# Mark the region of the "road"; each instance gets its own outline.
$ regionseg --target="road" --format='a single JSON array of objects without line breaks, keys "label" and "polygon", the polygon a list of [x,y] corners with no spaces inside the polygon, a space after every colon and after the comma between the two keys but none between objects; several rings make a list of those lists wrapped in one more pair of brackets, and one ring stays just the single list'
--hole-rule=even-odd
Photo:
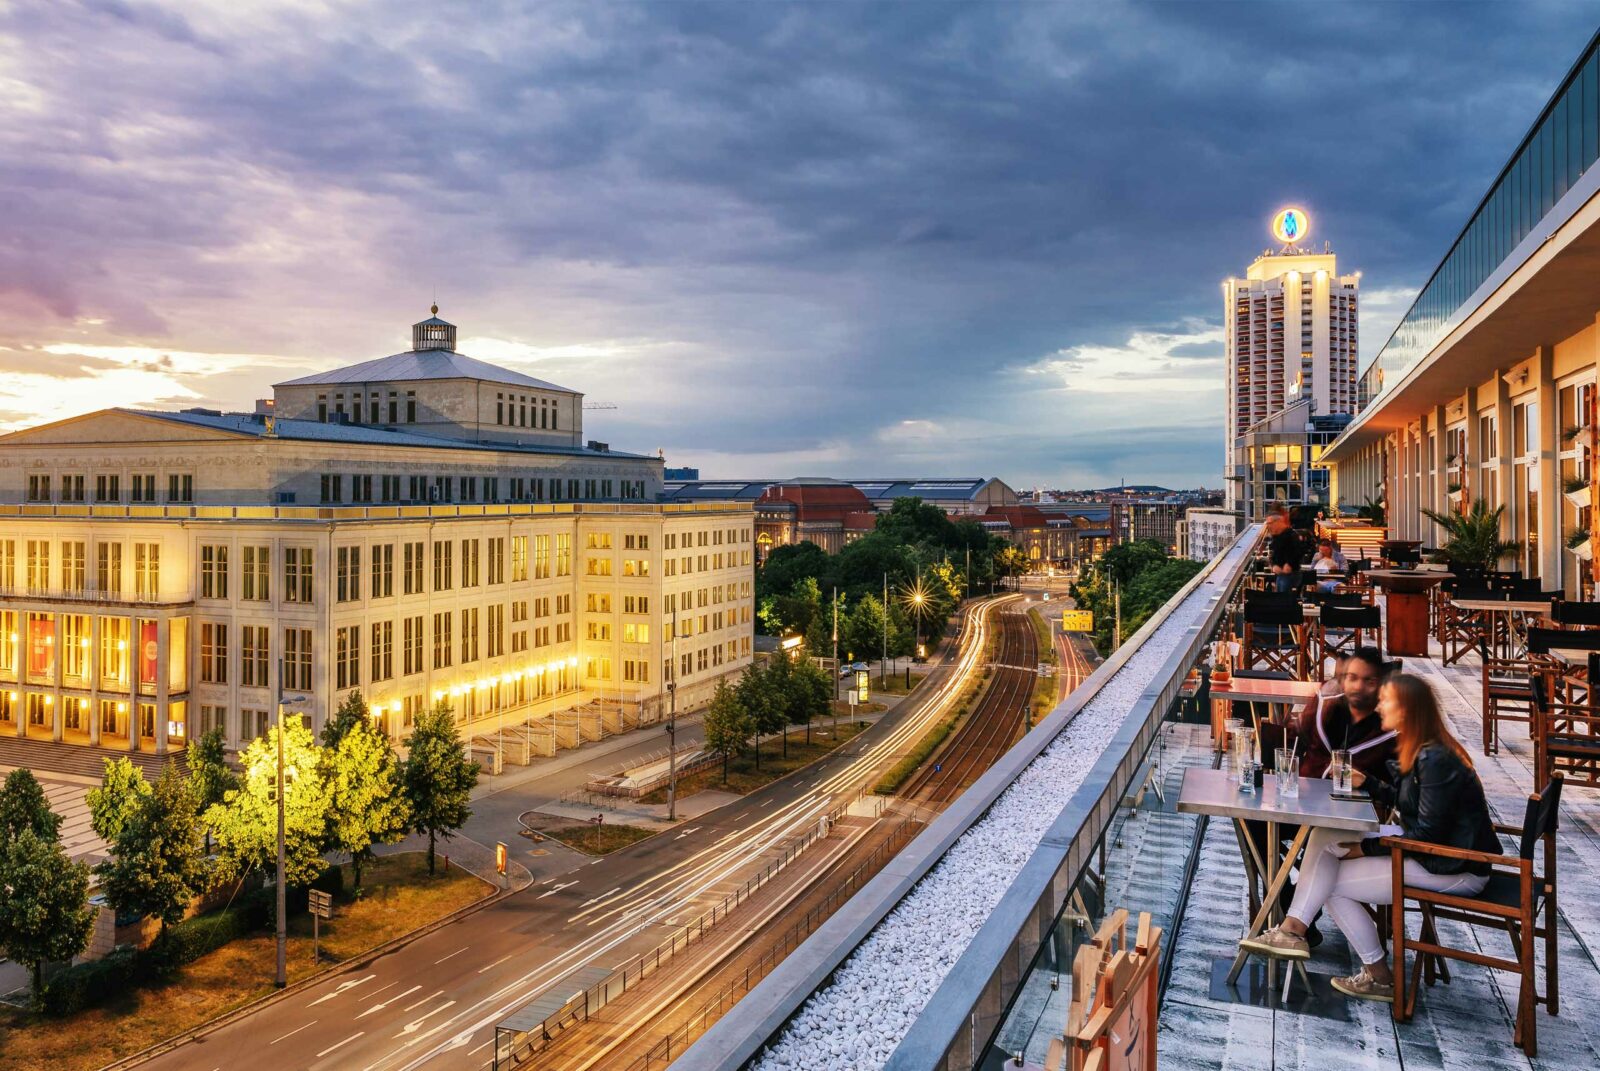
[{"label": "road", "polygon": [[941,670],[927,701],[894,721],[885,720],[815,766],[684,825],[507,897],[383,956],[304,989],[142,1065],[187,1071],[351,1068],[363,1071],[408,1071],[413,1068],[483,1068],[489,1060],[494,1024],[581,966],[617,967],[665,940],[682,925],[733,891],[874,777],[898,759],[955,698],[957,679],[977,666],[990,626],[980,614],[964,627],[964,644],[954,666]]}]

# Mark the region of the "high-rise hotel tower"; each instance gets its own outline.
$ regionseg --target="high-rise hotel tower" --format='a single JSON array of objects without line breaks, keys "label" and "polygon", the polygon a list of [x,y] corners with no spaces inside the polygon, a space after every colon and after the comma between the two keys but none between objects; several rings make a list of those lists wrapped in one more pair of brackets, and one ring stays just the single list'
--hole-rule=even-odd
[{"label": "high-rise hotel tower", "polygon": [[1224,284],[1227,387],[1225,450],[1229,508],[1241,511],[1248,520],[1257,519],[1265,506],[1275,502],[1291,505],[1319,501],[1317,479],[1311,467],[1321,449],[1305,439],[1314,426],[1344,423],[1357,410],[1358,312],[1359,274],[1339,275],[1333,252],[1308,250],[1309,216],[1300,208],[1286,208],[1275,215],[1270,230],[1280,246],[1262,253],[1249,267],[1245,278],[1229,278]]}]

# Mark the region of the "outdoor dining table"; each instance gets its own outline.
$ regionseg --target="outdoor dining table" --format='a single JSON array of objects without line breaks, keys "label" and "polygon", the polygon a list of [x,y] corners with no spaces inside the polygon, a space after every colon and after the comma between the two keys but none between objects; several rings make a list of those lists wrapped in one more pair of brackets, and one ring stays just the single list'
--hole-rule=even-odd
[{"label": "outdoor dining table", "polygon": [[[1526,652],[1525,645],[1520,642],[1523,633],[1518,630],[1515,614],[1548,613],[1551,608],[1551,599],[1489,599],[1455,598],[1450,601],[1455,608],[1481,615],[1485,623],[1486,633],[1493,648],[1499,656],[1507,658],[1519,657]],[[1504,614],[1503,629],[1496,617]]]},{"label": "outdoor dining table", "polygon": [[[1266,892],[1242,939],[1251,939],[1282,920],[1277,900],[1314,827],[1350,831],[1353,841],[1381,829],[1374,807],[1368,800],[1352,801],[1331,798],[1332,780],[1300,777],[1298,798],[1280,798],[1275,774],[1266,775],[1261,790],[1246,796],[1227,770],[1196,767],[1186,770],[1176,808],[1178,812],[1222,817],[1233,820],[1246,873],[1261,875]],[[1265,822],[1267,858],[1261,860],[1245,826],[1246,821]],[[1241,946],[1227,975],[1227,985],[1234,986],[1251,953]],[[1299,827],[1287,853],[1279,855],[1279,827],[1292,824]],[[1269,961],[1268,970],[1269,990],[1275,983],[1275,974]]]},{"label": "outdoor dining table", "polygon": [[1364,572],[1366,578],[1385,592],[1387,639],[1387,647],[1391,655],[1422,657],[1428,656],[1428,589],[1454,577],[1450,572],[1415,569],[1371,569]]},{"label": "outdoor dining table", "polygon": [[1213,747],[1220,751],[1227,745],[1223,737],[1228,702],[1239,701],[1255,704],[1302,706],[1316,695],[1320,687],[1317,681],[1233,676],[1226,684],[1211,683],[1209,694],[1213,702],[1212,715]]}]

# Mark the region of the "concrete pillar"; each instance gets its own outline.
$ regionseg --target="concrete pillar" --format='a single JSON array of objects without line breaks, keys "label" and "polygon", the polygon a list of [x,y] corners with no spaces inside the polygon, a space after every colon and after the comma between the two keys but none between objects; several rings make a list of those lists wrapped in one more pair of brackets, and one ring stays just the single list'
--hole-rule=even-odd
[{"label": "concrete pillar", "polygon": [[1539,497],[1539,572],[1546,590],[1563,586],[1566,561],[1572,557],[1565,553],[1562,525],[1562,500],[1559,457],[1561,425],[1559,409],[1559,396],[1553,372],[1553,346],[1543,344],[1538,350],[1536,365],[1538,412],[1538,461],[1537,482]]},{"label": "concrete pillar", "polygon": [[[1434,447],[1430,460],[1434,475],[1430,485],[1431,509],[1441,513],[1448,509],[1448,487],[1450,479],[1449,449],[1447,428],[1448,423],[1445,405],[1438,405],[1432,410],[1431,421]],[[1442,530],[1437,525],[1430,522],[1427,540],[1428,545],[1438,547]]]},{"label": "concrete pillar", "polygon": [[1496,419],[1497,461],[1496,469],[1498,486],[1496,496],[1486,504],[1492,509],[1497,506],[1508,506],[1502,515],[1501,526],[1502,536],[1507,539],[1513,538],[1514,530],[1513,510],[1509,507],[1512,500],[1513,478],[1513,417],[1509,389],[1503,378],[1503,370],[1497,369],[1494,378],[1494,408]]},{"label": "concrete pillar", "polygon": [[126,730],[129,738],[128,742],[130,751],[140,751],[139,718],[139,695],[138,680],[140,655],[138,621],[137,617],[129,617],[127,621],[128,633],[129,660],[124,667],[128,685],[128,698]]}]

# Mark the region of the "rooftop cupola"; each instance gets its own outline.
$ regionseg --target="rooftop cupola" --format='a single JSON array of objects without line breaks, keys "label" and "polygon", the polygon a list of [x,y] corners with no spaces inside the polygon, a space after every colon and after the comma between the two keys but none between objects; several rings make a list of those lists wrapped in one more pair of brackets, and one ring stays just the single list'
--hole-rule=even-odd
[{"label": "rooftop cupola", "polygon": [[432,316],[413,325],[413,351],[442,350],[454,352],[456,348],[456,326],[437,317],[438,307],[435,303],[431,308]]}]

